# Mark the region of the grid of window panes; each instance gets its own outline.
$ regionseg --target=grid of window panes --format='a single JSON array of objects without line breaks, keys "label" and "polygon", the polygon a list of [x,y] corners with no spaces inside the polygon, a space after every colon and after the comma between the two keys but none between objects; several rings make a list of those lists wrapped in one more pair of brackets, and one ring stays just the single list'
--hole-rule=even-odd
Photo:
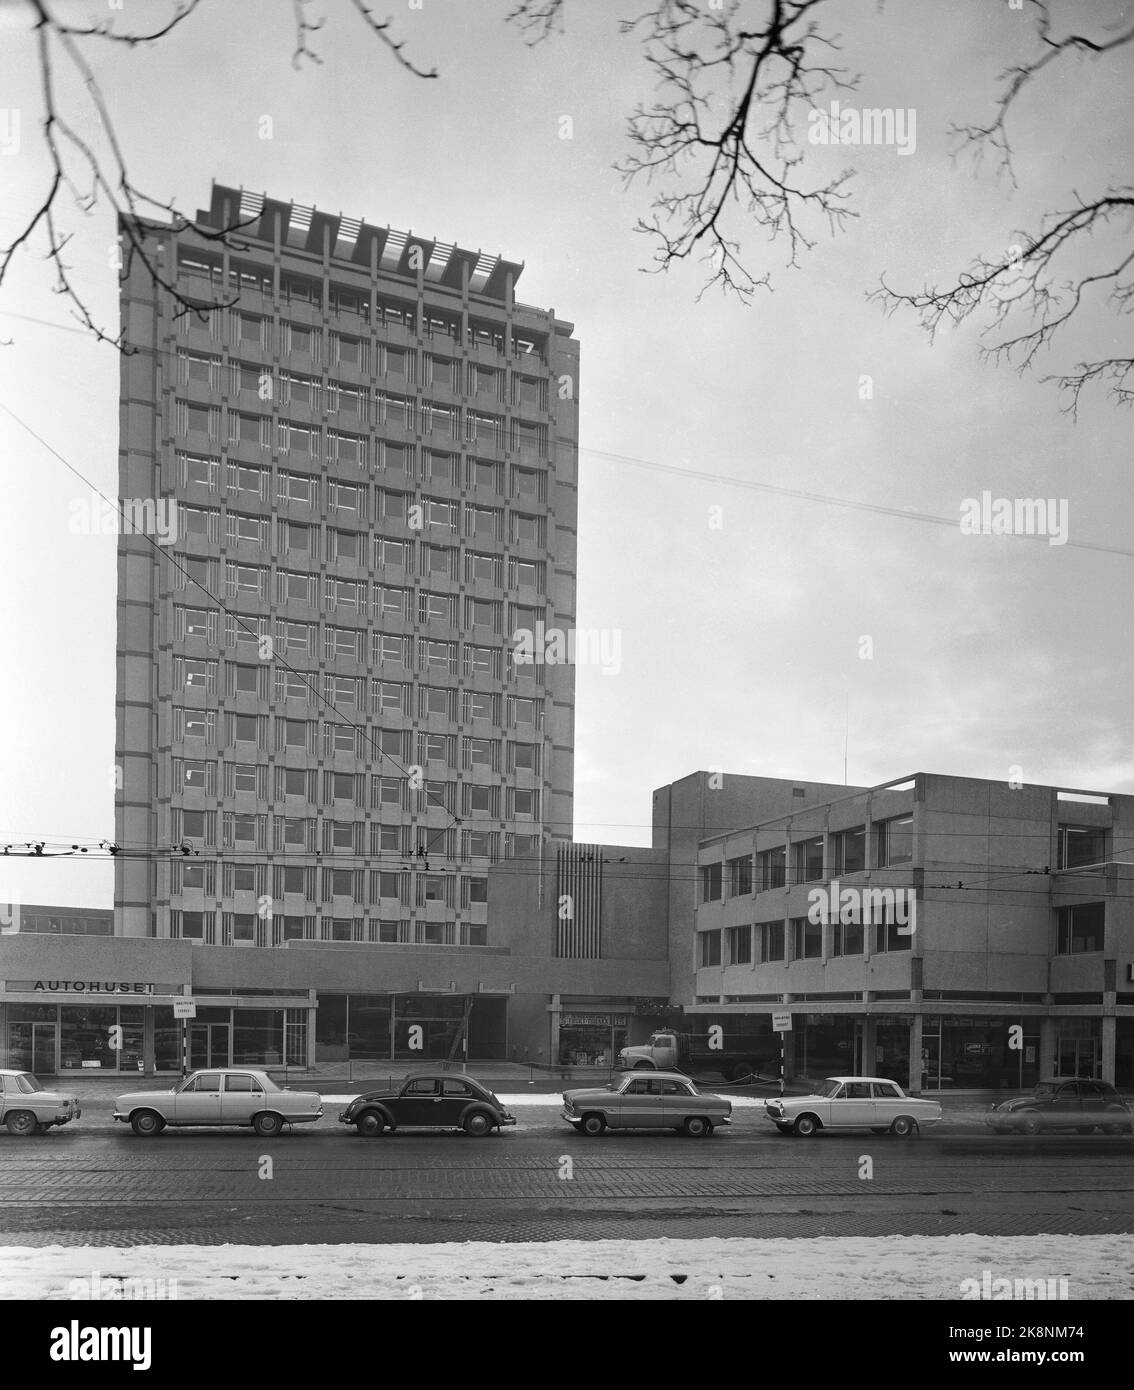
[{"label": "grid of window panes", "polygon": [[293,939],[485,946],[487,867],[502,858],[538,858],[553,785],[545,721],[553,692],[543,664],[513,664],[511,634],[557,622],[548,553],[554,530],[555,443],[546,337],[516,334],[508,352],[501,308],[474,309],[463,342],[460,318],[393,281],[373,300],[369,284],[330,284],[285,269],[275,283],[270,263],[211,252],[182,248],[178,271],[189,282],[240,293],[235,306],[177,319],[162,407],[173,439],[171,488],[181,521],[176,566],[163,566],[162,617],[172,652],[168,713],[170,843],[185,848],[169,877],[172,934],[223,945],[270,946]]}]

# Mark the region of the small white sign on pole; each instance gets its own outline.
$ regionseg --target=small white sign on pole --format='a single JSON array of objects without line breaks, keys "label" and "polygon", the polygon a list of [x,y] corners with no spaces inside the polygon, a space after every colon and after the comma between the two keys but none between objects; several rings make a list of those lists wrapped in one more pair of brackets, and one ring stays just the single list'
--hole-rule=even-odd
[{"label": "small white sign on pole", "polygon": [[772,1025],[774,1031],[785,1032],[792,1031],[792,1016],[789,1012],[773,1013],[773,1021]]},{"label": "small white sign on pole", "polygon": [[192,1000],[175,1000],[173,1003],[173,1015],[175,1019],[195,1019],[196,1015],[196,1003]]}]

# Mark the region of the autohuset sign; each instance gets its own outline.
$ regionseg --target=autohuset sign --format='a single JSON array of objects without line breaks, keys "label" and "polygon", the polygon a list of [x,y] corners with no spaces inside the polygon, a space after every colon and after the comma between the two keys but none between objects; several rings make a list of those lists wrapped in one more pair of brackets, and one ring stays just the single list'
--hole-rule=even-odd
[{"label": "autohuset sign", "polygon": [[126,995],[151,995],[155,993],[154,983],[119,981],[80,980],[37,980],[33,982],[8,982],[8,991],[18,990],[39,993],[68,993]]}]

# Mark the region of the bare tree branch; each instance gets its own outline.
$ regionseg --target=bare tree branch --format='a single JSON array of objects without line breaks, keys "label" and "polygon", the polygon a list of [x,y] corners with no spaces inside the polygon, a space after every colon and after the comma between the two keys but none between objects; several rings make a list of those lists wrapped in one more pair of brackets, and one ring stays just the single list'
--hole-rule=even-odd
[{"label": "bare tree branch", "polygon": [[[1134,306],[1132,231],[1134,227],[1134,186],[1109,187],[1104,195],[1087,202],[1075,194],[1072,209],[1043,215],[1038,231],[1020,231],[1007,259],[974,258],[953,282],[942,286],[926,285],[917,292],[897,292],[883,278],[869,297],[891,313],[900,307],[913,310],[932,340],[942,322],[958,325],[980,311],[988,317],[982,332],[981,358],[1011,366],[1021,374],[1035,368],[1040,351],[1049,351],[1096,286],[1105,288],[1100,300],[1118,315],[1128,314]],[[1037,12],[1036,35],[1042,51],[1034,60],[1008,68],[999,78],[1003,85],[992,120],[982,125],[952,126],[953,134],[979,163],[985,151],[995,152],[999,169],[1015,182],[1006,120],[1018,98],[1040,74],[1071,52],[1087,53],[1094,59],[1126,46],[1134,37],[1134,23],[1097,40],[1078,33],[1054,39],[1047,0],[1029,0]],[[1078,362],[1075,370],[1045,374],[1040,380],[1056,384],[1065,397],[1064,412],[1076,419],[1083,390],[1090,384],[1109,383],[1109,396],[1120,406],[1134,403],[1134,354]],[[1111,233],[1101,251],[1096,248],[1103,232]]]},{"label": "bare tree branch", "polygon": [[323,18],[313,22],[308,20],[305,13],[305,7],[311,0],[292,0],[296,31],[296,46],[292,59],[293,67],[299,70],[304,57],[316,65],[322,65],[322,59],[307,44],[307,35],[322,29],[324,22]]},{"label": "bare tree branch", "polygon": [[757,287],[770,287],[770,274],[753,275],[739,258],[739,242],[725,230],[728,213],[735,210],[764,230],[769,240],[786,236],[789,265],[797,265],[800,252],[814,245],[805,216],[820,215],[833,233],[851,216],[843,186],[851,170],[814,187],[799,178],[804,155],[794,125],[824,93],[856,88],[858,79],[823,59],[824,51],[838,49],[838,41],[821,33],[811,14],[825,0],[759,0],[760,19],[742,24],[742,0],[731,0],[722,10],[707,10],[695,0],[661,0],[638,19],[622,22],[623,33],[642,33],[646,60],[657,78],[659,96],[651,106],[638,105],[627,125],[632,152],[618,167],[628,184],[640,177],[663,181],[651,204],[652,216],[638,220],[637,229],[655,242],[654,269],[661,272],[698,252],[709,266],[708,283],[748,301]]},{"label": "bare tree branch", "polygon": [[[54,0],[29,0],[34,20],[43,107],[41,135],[51,169],[40,202],[11,241],[0,249],[0,289],[18,252],[29,247],[40,234],[46,239],[46,256],[56,275],[55,293],[68,300],[73,317],[86,332],[126,353],[132,351],[123,330],[115,334],[96,322],[72,276],[65,252],[73,234],[61,227],[60,193],[67,192],[79,212],[89,216],[102,198],[114,211],[124,244],[127,273],[137,257],[151,281],[168,293],[177,307],[176,316],[190,313],[204,319],[211,310],[236,305],[239,296],[204,298],[185,294],[154,258],[143,239],[146,222],[161,213],[175,232],[192,228],[200,237],[239,249],[232,235],[255,220],[236,221],[222,228],[203,227],[181,214],[173,202],[144,193],[130,178],[123,148],[99,83],[82,50],[80,42],[98,38],[132,47],[161,40],[199,8],[202,0],[180,0],[168,22],[147,33],[117,33],[110,22],[80,27],[66,22],[54,13]],[[82,79],[110,153],[104,158],[61,112],[57,98],[54,67],[56,50],[64,54]],[[303,57],[316,64],[322,61],[309,45],[308,36],[322,28],[324,20],[309,20],[305,7],[311,0],[292,0],[297,33],[293,64],[298,67]],[[409,61],[388,32],[391,21],[377,22],[361,0],[351,2],[401,66],[421,78],[436,77],[435,69],[425,73]]]},{"label": "bare tree branch", "polygon": [[968,148],[978,165],[989,148],[996,154],[1001,171],[1008,174],[1015,186],[1011,147],[1007,135],[1006,122],[1011,109],[1024,89],[1045,69],[1072,52],[1087,53],[1095,57],[1108,53],[1134,40],[1134,24],[1106,40],[1093,40],[1081,34],[1072,34],[1057,40],[1051,35],[1051,20],[1047,0],[1029,0],[1037,12],[1036,35],[1044,50],[1034,61],[1008,67],[997,79],[1005,85],[997,101],[993,120],[983,125],[953,125],[950,129],[957,142],[954,153]]},{"label": "bare tree branch", "polygon": [[522,0],[505,18],[505,23],[513,23],[526,35],[525,42],[529,47],[534,47],[557,32],[562,32],[564,27],[564,0]]},{"label": "bare tree branch", "polygon": [[438,78],[437,68],[431,68],[427,71],[419,68],[402,54],[402,50],[405,46],[405,42],[395,43],[388,32],[393,20],[389,19],[384,22],[377,22],[362,0],[352,0],[353,5],[371,29],[387,47],[398,63],[416,76],[426,79]]},{"label": "bare tree branch", "polygon": [[165,25],[148,34],[126,34],[115,32],[110,22],[85,28],[79,28],[54,19],[50,21],[55,32],[61,36],[65,35],[73,37],[99,37],[133,47],[145,43],[157,41],[169,33],[198,7],[202,0],[184,0],[184,3],[179,3],[173,16]]}]

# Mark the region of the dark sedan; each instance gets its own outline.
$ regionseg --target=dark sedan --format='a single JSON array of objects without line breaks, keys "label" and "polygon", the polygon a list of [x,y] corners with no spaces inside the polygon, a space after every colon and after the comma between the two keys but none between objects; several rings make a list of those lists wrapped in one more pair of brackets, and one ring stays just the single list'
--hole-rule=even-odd
[{"label": "dark sedan", "polygon": [[340,1123],[356,1125],[359,1134],[369,1138],[405,1127],[459,1128],[469,1135],[482,1137],[501,1127],[517,1123],[495,1094],[480,1082],[464,1074],[433,1072],[409,1075],[400,1086],[388,1090],[368,1092],[354,1099],[338,1117]]},{"label": "dark sedan", "polygon": [[1107,1082],[1070,1078],[1053,1078],[1039,1083],[1030,1095],[1016,1097],[994,1105],[986,1119],[995,1132],[1035,1134],[1048,1130],[1072,1129],[1085,1134],[1099,1127],[1107,1134],[1134,1133],[1134,1117],[1122,1096]]}]

